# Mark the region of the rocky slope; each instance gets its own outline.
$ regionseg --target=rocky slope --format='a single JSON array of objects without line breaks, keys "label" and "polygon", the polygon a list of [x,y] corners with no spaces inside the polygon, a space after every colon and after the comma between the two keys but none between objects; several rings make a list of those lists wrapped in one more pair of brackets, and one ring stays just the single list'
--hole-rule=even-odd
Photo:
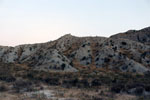
[{"label": "rocky slope", "polygon": [[81,69],[92,68],[102,68],[107,69],[118,70],[124,72],[143,73],[150,70],[150,65],[150,28],[146,28],[141,30],[137,31],[134,30],[125,32],[126,33],[122,33],[109,37],[111,38],[99,37],[76,37],[69,34],[63,36],[57,40],[45,43],[38,44],[22,45],[14,47],[7,47],[1,46],[0,49],[0,61],[4,63],[11,63],[25,65],[30,67],[36,70],[55,71],[64,71],[75,72]]},{"label": "rocky slope", "polygon": [[110,36],[113,38],[123,38],[131,40],[145,44],[150,45],[150,27],[145,28],[140,30],[130,30],[124,33],[121,33],[116,35]]}]

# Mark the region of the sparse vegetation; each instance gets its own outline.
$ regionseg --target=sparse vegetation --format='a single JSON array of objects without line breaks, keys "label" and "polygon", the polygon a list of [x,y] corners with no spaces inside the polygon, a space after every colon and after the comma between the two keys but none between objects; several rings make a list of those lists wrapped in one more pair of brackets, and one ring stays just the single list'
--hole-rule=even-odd
[{"label": "sparse vegetation", "polygon": [[[130,34],[129,37],[131,40],[120,38],[114,36],[110,38],[94,37],[85,37],[81,38],[67,35],[55,41],[50,42],[42,44],[26,45],[18,46],[18,48],[14,47],[9,47],[4,50],[0,48],[0,84],[0,99],[5,100],[4,97],[9,97],[13,100],[12,95],[20,96],[16,98],[14,100],[49,100],[45,93],[42,92],[52,90],[54,91],[47,94],[53,94],[60,98],[67,98],[67,100],[149,100],[150,92],[150,76],[149,67],[150,49],[149,45],[142,43],[148,41],[147,37],[138,37],[138,41],[135,36],[132,40],[132,34]],[[126,32],[129,33],[121,36],[127,35],[131,32]],[[139,36],[140,32],[137,36]]]}]

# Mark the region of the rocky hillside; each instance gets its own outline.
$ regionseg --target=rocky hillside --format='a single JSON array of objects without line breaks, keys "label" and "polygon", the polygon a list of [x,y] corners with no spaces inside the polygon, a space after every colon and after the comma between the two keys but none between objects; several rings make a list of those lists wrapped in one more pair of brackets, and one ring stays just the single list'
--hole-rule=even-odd
[{"label": "rocky hillside", "polygon": [[140,30],[130,30],[124,33],[123,33],[118,34],[110,37],[114,38],[123,38],[131,40],[145,44],[150,45],[150,27],[145,28]]},{"label": "rocky hillside", "polygon": [[82,69],[88,69],[86,68],[93,69],[97,68],[106,69],[110,69],[116,71],[128,72],[139,73],[143,73],[150,70],[150,65],[150,28],[146,28],[141,30],[135,31],[136,30],[129,31],[112,36],[110,38],[100,37],[79,37],[73,36],[69,34],[63,36],[57,40],[45,43],[37,44],[19,45],[21,46],[12,47],[0,46],[0,62],[7,63],[19,64],[23,66],[28,66],[36,70],[53,71],[65,71],[74,72],[78,71]]}]

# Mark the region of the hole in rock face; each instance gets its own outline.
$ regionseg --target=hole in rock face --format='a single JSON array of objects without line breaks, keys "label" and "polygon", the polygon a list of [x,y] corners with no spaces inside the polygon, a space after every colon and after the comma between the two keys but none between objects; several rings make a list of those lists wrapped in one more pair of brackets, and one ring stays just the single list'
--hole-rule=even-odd
[{"label": "hole in rock face", "polygon": [[123,65],[122,70],[127,70],[128,66],[124,66]]},{"label": "hole in rock face", "polygon": [[64,70],[66,66],[67,65],[63,63],[61,66],[62,70]]},{"label": "hole in rock face", "polygon": [[84,56],[81,60],[82,61],[88,59]]},{"label": "hole in rock face", "polygon": [[85,44],[83,44],[82,47],[85,47]]},{"label": "hole in rock face", "polygon": [[135,69],[131,69],[133,70],[131,71],[135,73],[137,71]]},{"label": "hole in rock face", "polygon": [[120,43],[123,45],[127,45],[127,43],[125,42]]},{"label": "hole in rock face", "polygon": [[97,57],[95,61],[99,61],[99,57],[98,59]]},{"label": "hole in rock face", "polygon": [[91,63],[87,62],[86,65],[89,65]]},{"label": "hole in rock face", "polygon": [[109,58],[105,58],[104,61],[105,62],[107,63],[111,60]]}]

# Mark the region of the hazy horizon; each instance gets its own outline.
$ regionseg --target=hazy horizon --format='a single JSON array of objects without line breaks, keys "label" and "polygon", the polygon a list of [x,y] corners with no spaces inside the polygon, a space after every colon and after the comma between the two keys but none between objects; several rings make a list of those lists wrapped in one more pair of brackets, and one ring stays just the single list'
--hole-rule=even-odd
[{"label": "hazy horizon", "polygon": [[1,32],[0,41],[0,45],[7,46],[13,46],[23,44],[27,44],[40,43],[49,41],[54,40],[66,34],[72,33],[70,34],[77,36],[99,36],[108,37],[114,34],[127,31],[131,29],[138,30],[150,26],[150,1],[148,0],[114,0],[58,0],[0,0],[0,34]]}]

